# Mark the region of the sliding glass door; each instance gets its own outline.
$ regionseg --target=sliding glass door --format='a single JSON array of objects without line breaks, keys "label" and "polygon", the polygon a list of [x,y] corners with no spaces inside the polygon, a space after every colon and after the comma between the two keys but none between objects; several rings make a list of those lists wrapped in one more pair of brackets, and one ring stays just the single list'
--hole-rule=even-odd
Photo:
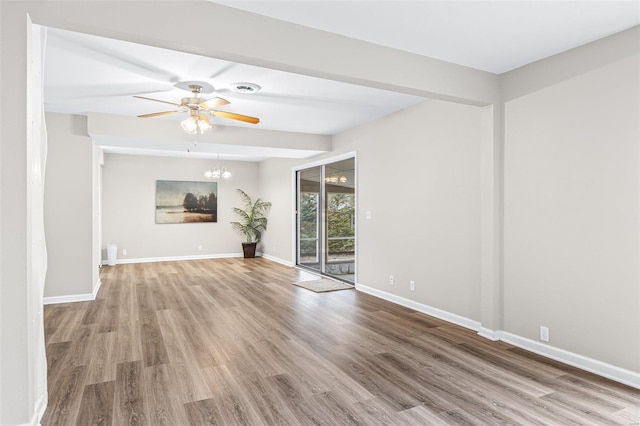
[{"label": "sliding glass door", "polygon": [[350,159],[298,171],[297,180],[297,264],[351,283],[355,283],[355,252],[356,244],[355,223],[356,211],[355,188],[355,159]]}]

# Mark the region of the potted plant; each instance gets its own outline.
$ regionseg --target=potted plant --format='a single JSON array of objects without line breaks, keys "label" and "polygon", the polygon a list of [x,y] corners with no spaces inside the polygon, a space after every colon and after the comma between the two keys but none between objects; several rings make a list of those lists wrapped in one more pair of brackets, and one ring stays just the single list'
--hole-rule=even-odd
[{"label": "potted plant", "polygon": [[236,190],[241,196],[244,202],[244,208],[233,207],[233,211],[239,216],[239,221],[230,223],[235,230],[246,237],[246,242],[242,242],[244,258],[254,258],[257,244],[261,240],[262,232],[267,229],[267,219],[266,215],[271,207],[271,203],[263,201],[259,197],[254,203],[248,194],[240,189]]}]

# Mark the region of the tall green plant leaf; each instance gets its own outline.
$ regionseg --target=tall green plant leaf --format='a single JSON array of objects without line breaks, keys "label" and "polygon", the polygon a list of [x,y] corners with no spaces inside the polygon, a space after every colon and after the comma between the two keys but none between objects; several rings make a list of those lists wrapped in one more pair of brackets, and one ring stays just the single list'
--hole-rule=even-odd
[{"label": "tall green plant leaf", "polygon": [[246,192],[238,188],[237,191],[240,195],[244,204],[244,209],[235,206],[232,210],[239,217],[238,221],[230,223],[233,229],[246,237],[247,242],[259,242],[263,233],[267,228],[268,220],[266,216],[271,208],[271,202],[266,202],[259,198],[254,202]]}]

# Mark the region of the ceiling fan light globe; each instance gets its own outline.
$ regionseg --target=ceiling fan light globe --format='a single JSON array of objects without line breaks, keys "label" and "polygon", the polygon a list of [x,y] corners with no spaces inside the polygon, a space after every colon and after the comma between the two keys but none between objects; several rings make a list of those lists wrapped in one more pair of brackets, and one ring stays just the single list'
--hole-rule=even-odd
[{"label": "ceiling fan light globe", "polygon": [[182,121],[181,125],[184,131],[190,134],[196,134],[197,132],[198,126],[196,121],[197,120],[192,117],[188,117],[188,118]]},{"label": "ceiling fan light globe", "polygon": [[213,173],[209,170],[207,170],[204,174],[205,177],[207,178],[211,178],[213,177]]},{"label": "ceiling fan light globe", "polygon": [[213,179],[214,178],[217,179],[221,177],[221,173],[220,170],[215,169],[212,173],[211,175]]},{"label": "ceiling fan light globe", "polygon": [[[208,120],[200,119],[199,119],[197,123],[198,127],[199,128],[201,133],[204,133],[210,131],[212,128],[213,127]],[[207,117],[202,116],[205,118]]]},{"label": "ceiling fan light globe", "polygon": [[222,174],[222,178],[227,179],[228,179],[232,176],[231,172],[230,172],[227,170],[225,170]]}]

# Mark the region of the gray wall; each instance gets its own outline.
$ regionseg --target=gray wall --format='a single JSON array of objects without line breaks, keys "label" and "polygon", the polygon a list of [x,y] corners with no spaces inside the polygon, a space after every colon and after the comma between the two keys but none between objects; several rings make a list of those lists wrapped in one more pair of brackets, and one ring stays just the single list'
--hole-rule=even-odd
[{"label": "gray wall", "polygon": [[[258,194],[258,163],[222,161],[222,164],[234,174],[229,180],[220,179],[218,183],[218,223],[155,224],[155,202],[156,180],[208,181],[202,174],[215,165],[216,160],[188,159],[112,154],[105,154],[105,162],[103,170],[103,246],[113,243],[119,246],[118,258],[122,260],[207,255],[225,255],[242,253],[241,243],[243,238],[232,230],[229,222],[238,219],[232,214],[231,207],[242,206],[236,187],[253,196]],[[122,249],[127,249],[127,256],[122,256]],[[102,256],[106,260],[106,251]],[[197,250],[201,244],[202,251]]]},{"label": "gray wall", "polygon": [[49,138],[47,168],[45,186],[45,227],[48,258],[48,268],[45,286],[45,297],[74,296],[91,294],[98,279],[98,264],[93,254],[95,233],[97,222],[93,202],[97,183],[94,179],[94,145],[86,133],[86,117],[47,113],[46,118]]},{"label": "gray wall", "polygon": [[[479,300],[480,164],[481,108],[446,102],[431,100],[335,136],[333,153],[312,159],[316,160],[345,152],[357,151],[358,204],[358,283],[407,298],[478,321]],[[292,200],[290,192],[292,181],[291,162],[271,160],[260,166],[261,193],[265,198],[276,197],[272,217],[278,218],[265,235],[265,254],[294,262],[292,254]],[[416,292],[409,291],[409,280],[416,281]],[[372,211],[372,220],[365,219],[366,210]],[[389,286],[389,275],[394,275],[395,285]]]},{"label": "gray wall", "polygon": [[549,326],[552,345],[633,371],[640,372],[640,285],[639,212],[640,74],[639,32],[638,28],[521,69],[505,76],[505,95],[509,100],[505,108],[505,183],[504,330],[537,341],[540,325]]}]

